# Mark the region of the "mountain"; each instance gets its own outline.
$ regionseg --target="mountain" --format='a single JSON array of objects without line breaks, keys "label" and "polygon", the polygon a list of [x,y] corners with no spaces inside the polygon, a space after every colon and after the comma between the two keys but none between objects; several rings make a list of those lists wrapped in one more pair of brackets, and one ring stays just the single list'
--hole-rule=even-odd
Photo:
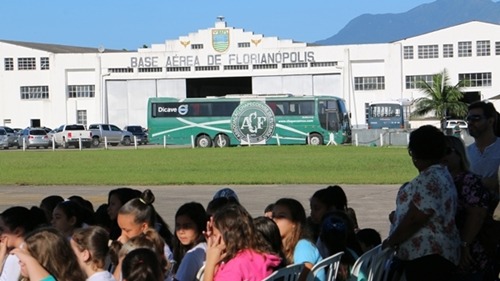
[{"label": "mountain", "polygon": [[368,43],[385,43],[415,36],[470,21],[475,20],[500,24],[500,2],[494,2],[491,0],[438,0],[431,3],[421,5],[406,12],[397,14],[364,14],[353,19],[341,30],[335,35],[326,39],[315,42],[316,44],[325,45],[359,44]]}]

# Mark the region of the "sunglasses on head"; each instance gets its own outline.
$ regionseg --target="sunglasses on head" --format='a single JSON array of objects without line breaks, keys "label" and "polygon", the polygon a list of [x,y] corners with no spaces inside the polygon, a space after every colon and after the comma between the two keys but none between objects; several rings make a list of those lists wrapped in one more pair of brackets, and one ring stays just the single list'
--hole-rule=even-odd
[{"label": "sunglasses on head", "polygon": [[466,121],[469,122],[476,122],[481,120],[485,117],[482,115],[469,115],[466,117]]}]

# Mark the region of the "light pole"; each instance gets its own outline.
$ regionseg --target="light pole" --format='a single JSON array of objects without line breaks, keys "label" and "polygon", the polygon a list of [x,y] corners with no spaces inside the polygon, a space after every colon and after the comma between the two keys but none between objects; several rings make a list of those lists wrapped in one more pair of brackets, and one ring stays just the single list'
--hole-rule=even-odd
[{"label": "light pole", "polygon": [[104,46],[100,45],[97,50],[98,50],[97,56],[98,60],[98,67],[99,87],[100,101],[101,121],[103,123],[107,123],[105,122],[106,116],[106,109],[105,98],[104,81],[104,77],[110,75],[108,74],[103,74],[102,71],[102,54],[105,50]]},{"label": "light pole", "polygon": [[108,124],[108,113],[107,100],[106,81],[104,77],[110,76],[111,75],[110,73],[106,73],[101,75],[101,94],[102,114],[102,123]]}]

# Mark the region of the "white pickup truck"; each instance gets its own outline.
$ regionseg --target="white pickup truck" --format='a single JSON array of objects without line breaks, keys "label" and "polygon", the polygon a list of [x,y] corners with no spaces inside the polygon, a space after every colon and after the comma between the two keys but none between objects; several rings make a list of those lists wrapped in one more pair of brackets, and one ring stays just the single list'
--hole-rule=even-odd
[{"label": "white pickup truck", "polygon": [[70,146],[74,146],[75,148],[79,148],[81,142],[82,147],[90,148],[92,140],[92,135],[91,131],[87,130],[84,125],[78,124],[71,125],[62,125],[56,129],[55,128],[53,136],[55,142],[57,146],[61,146],[67,148]]}]

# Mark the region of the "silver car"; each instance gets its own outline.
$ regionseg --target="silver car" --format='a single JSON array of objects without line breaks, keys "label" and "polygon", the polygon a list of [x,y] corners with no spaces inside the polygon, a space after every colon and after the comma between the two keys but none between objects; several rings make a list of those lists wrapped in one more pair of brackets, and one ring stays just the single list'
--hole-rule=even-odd
[{"label": "silver car", "polygon": [[0,126],[0,148],[7,149],[10,147],[13,147],[18,145],[17,141],[17,137],[16,134],[13,129],[10,128],[5,126]]},{"label": "silver car", "polygon": [[50,140],[48,135],[47,134],[46,130],[42,128],[26,128],[20,132],[18,140],[18,148],[22,148],[24,144],[26,148],[34,147],[38,148],[41,147],[48,148],[50,144]]}]

